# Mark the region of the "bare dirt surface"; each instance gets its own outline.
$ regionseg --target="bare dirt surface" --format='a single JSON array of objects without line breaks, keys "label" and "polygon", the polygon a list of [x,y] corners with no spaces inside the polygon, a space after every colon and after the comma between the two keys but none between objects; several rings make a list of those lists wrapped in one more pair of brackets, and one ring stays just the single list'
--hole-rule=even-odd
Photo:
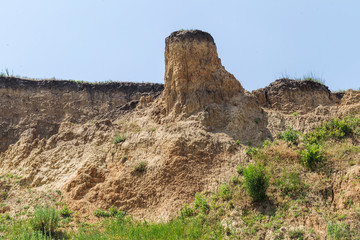
[{"label": "bare dirt surface", "polygon": [[[92,219],[94,209],[107,208],[113,205],[132,214],[136,217],[157,220],[167,220],[176,215],[183,204],[193,201],[195,192],[213,191],[218,188],[220,183],[231,178],[238,163],[250,161],[244,151],[247,141],[259,146],[265,139],[275,139],[280,131],[284,131],[289,126],[305,132],[312,130],[325,120],[354,113],[360,114],[360,93],[349,89],[342,98],[332,94],[326,86],[314,82],[283,79],[278,80],[263,89],[256,90],[251,93],[243,89],[239,81],[222,66],[213,39],[209,34],[199,31],[173,32],[166,40],[165,59],[165,86],[157,84],[112,83],[92,85],[65,81],[37,81],[0,77],[0,170],[3,175],[0,185],[1,191],[7,194],[1,211],[14,215],[22,211],[24,206],[33,206],[39,199],[40,203],[64,201],[71,209]],[[341,191],[355,201],[359,199],[359,184],[354,188],[342,181],[336,181],[336,196]],[[349,178],[360,173],[357,165],[344,174]],[[335,199],[336,208],[343,206]],[[123,141],[114,142],[121,136]],[[16,203],[20,197],[21,204]],[[234,142],[239,139],[240,145]],[[42,194],[49,195],[46,199]]]}]

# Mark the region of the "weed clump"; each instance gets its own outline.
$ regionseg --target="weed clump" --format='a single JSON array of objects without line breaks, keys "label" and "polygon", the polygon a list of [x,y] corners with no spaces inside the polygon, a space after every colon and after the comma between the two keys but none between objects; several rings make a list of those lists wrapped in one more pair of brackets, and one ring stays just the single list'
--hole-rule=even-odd
[{"label": "weed clump", "polygon": [[325,158],[323,154],[324,154],[324,152],[320,147],[318,144],[310,144],[306,145],[305,149],[299,152],[301,159],[301,164],[306,167],[310,169],[310,170],[314,170],[317,165],[322,162]]},{"label": "weed clump", "polygon": [[258,153],[258,149],[255,147],[248,147],[245,151],[245,152],[249,157],[253,157],[252,156],[257,154]]},{"label": "weed clump", "polygon": [[144,161],[139,162],[134,168],[134,171],[137,172],[141,173],[145,171],[147,166],[147,163]]},{"label": "weed clump", "polygon": [[227,183],[223,183],[222,185],[221,183],[220,190],[220,196],[223,200],[227,201],[231,199],[231,194],[229,186]]},{"label": "weed clump", "polygon": [[185,205],[184,205],[180,212],[180,216],[183,218],[190,217],[195,215],[194,209],[192,208],[187,204]]},{"label": "weed clump", "polygon": [[196,193],[195,195],[194,206],[194,207],[197,211],[198,209],[200,213],[204,213],[206,214],[210,211],[210,207],[206,199],[202,194],[198,193]]},{"label": "weed clump", "polygon": [[327,226],[327,235],[328,239],[340,240],[341,239],[351,239],[350,235],[349,226],[345,224],[330,222]]},{"label": "weed clump", "polygon": [[124,135],[116,134],[113,140],[113,143],[116,144],[123,142],[126,140],[126,136]]},{"label": "weed clump", "polygon": [[284,140],[289,143],[291,143],[295,145],[298,145],[299,137],[300,137],[300,133],[296,131],[290,127],[288,127],[287,130],[281,133],[279,133],[279,138]]},{"label": "weed clump", "polygon": [[73,212],[72,211],[68,209],[67,205],[65,205],[59,212],[62,217],[66,218],[70,218]]},{"label": "weed clump", "polygon": [[303,229],[294,229],[296,230],[289,231],[289,238],[292,239],[300,239],[300,240],[304,239],[304,235],[305,233]]},{"label": "weed clump", "polygon": [[94,216],[95,216],[99,218],[118,217],[123,217],[127,214],[126,213],[118,210],[117,209],[115,206],[111,206],[108,211],[106,211],[100,208],[94,211]]},{"label": "weed clump", "polygon": [[236,185],[240,183],[240,181],[238,177],[239,176],[234,175],[234,177],[233,175],[231,181],[233,185]]},{"label": "weed clump", "polygon": [[250,197],[255,201],[261,201],[265,199],[266,199],[266,191],[269,185],[269,177],[266,173],[265,168],[260,164],[255,165],[251,164],[250,163],[248,167],[243,169],[244,180],[244,184]]},{"label": "weed clump", "polygon": [[244,174],[243,173],[244,168],[241,163],[239,163],[236,168],[236,172],[240,175]]},{"label": "weed clump", "polygon": [[34,231],[39,231],[43,233],[43,234],[50,235],[55,233],[58,227],[59,218],[59,214],[56,210],[55,208],[41,207],[40,208],[36,208],[34,212],[34,216],[31,220],[31,225]]}]

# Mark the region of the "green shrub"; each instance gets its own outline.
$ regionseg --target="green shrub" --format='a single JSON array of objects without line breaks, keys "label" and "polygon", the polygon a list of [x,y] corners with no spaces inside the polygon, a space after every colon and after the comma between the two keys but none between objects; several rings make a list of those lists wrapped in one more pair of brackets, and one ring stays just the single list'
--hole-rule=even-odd
[{"label": "green shrub", "polygon": [[240,183],[238,176],[234,175],[231,180],[231,182],[235,185],[236,185]]},{"label": "green shrub", "polygon": [[352,132],[353,134],[353,126],[352,122],[350,122],[346,121],[351,119],[341,119],[343,120],[338,119],[334,119],[327,124],[327,130],[329,130],[329,137],[331,137],[341,139],[345,137],[345,136],[349,136]]},{"label": "green shrub", "polygon": [[72,212],[73,213],[72,211],[68,209],[67,205],[65,205],[59,212],[62,217],[67,218],[71,217]]},{"label": "green shrub", "polygon": [[304,140],[307,144],[319,143],[330,138],[338,139],[342,139],[343,138],[348,137],[357,132],[358,132],[360,124],[360,120],[358,117],[352,116],[348,116],[343,119],[334,119],[328,122],[324,122],[321,126],[317,128],[313,131],[305,135]]},{"label": "green shrub", "polygon": [[265,168],[260,164],[255,165],[249,164],[248,167],[243,169],[244,179],[244,184],[250,197],[255,201],[261,201],[265,199],[266,197],[266,191],[269,185],[269,177],[266,173]]},{"label": "green shrub", "polygon": [[194,207],[197,211],[198,209],[200,213],[204,213],[207,214],[209,212],[210,208],[210,207],[206,199],[202,194],[198,193],[196,193],[195,195],[194,206]]},{"label": "green shrub", "polygon": [[252,156],[257,154],[258,153],[258,149],[255,147],[248,147],[245,151],[248,156],[252,157]]},{"label": "green shrub", "polygon": [[126,140],[126,136],[124,135],[116,134],[113,140],[113,143],[116,144],[123,142]]},{"label": "green shrub", "polygon": [[147,166],[147,162],[143,161],[142,161],[137,164],[136,165],[134,168],[134,171],[139,172],[140,172],[140,173],[145,171]]},{"label": "green shrub", "polygon": [[117,218],[121,217],[121,218],[125,217],[126,213],[127,212],[119,211],[114,205],[110,207],[108,211],[110,217],[119,217]]},{"label": "green shrub", "polygon": [[267,139],[263,142],[262,147],[263,148],[270,146],[272,143],[272,141],[268,139]]},{"label": "green shrub", "polygon": [[106,217],[110,217],[110,214],[106,211],[101,208],[98,209],[94,211],[94,216],[99,217],[97,218]]},{"label": "green shrub", "polygon": [[222,199],[227,201],[231,199],[231,194],[229,186],[227,183],[224,183],[220,185],[220,196]]},{"label": "green shrub", "polygon": [[31,220],[31,225],[34,231],[41,231],[42,233],[47,235],[54,234],[58,227],[59,218],[59,214],[56,210],[55,208],[41,207],[40,208],[36,208],[34,212],[34,216]]},{"label": "green shrub", "polygon": [[195,215],[194,209],[192,208],[187,204],[185,205],[184,205],[180,212],[180,216],[184,218],[186,217],[190,217]]},{"label": "green shrub", "polygon": [[94,211],[94,215],[99,218],[115,217],[119,217],[121,218],[125,217],[126,213],[126,212],[119,211],[115,206],[111,206],[108,211],[106,211],[100,208]]},{"label": "green shrub", "polygon": [[320,163],[324,161],[325,157],[323,156],[324,152],[320,147],[318,144],[308,144],[304,150],[300,151],[301,160],[301,164],[311,170],[315,169],[316,166]]},{"label": "green shrub", "polygon": [[291,143],[297,146],[300,134],[300,133],[296,131],[290,127],[288,127],[287,130],[281,133],[279,133],[279,138]]},{"label": "green shrub", "polygon": [[244,168],[241,163],[239,163],[236,168],[236,172],[240,175],[243,174],[243,170]]}]

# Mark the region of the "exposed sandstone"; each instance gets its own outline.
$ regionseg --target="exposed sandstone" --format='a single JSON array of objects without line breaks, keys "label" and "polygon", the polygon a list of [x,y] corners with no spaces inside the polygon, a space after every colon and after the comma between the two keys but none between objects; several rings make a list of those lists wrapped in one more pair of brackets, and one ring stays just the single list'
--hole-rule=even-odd
[{"label": "exposed sandstone", "polygon": [[349,89],[349,90],[346,91],[341,100],[340,105],[340,111],[343,116],[349,115],[350,114],[359,113],[360,111],[360,92]]},{"label": "exposed sandstone", "polygon": [[165,102],[167,115],[173,112],[176,116],[182,114],[188,115],[197,111],[212,103],[223,103],[230,100],[235,94],[242,93],[244,90],[241,85],[232,74],[228,73],[221,64],[221,60],[218,56],[216,46],[213,39],[210,34],[197,30],[190,30],[186,31],[176,31],[166,38],[165,59],[165,87],[163,95],[163,99]]},{"label": "exposed sandstone", "polygon": [[0,77],[0,142],[0,152],[5,150],[11,144],[15,143],[19,138],[22,132],[29,128],[36,129],[36,134],[41,138],[48,138],[58,132],[59,127],[61,122],[66,121],[77,123],[83,123],[91,119],[100,114],[104,114],[133,100],[138,100],[143,96],[157,96],[163,91],[163,84],[141,83],[119,83],[113,82],[101,84],[93,84],[54,80],[41,80],[37,81],[15,78]]}]

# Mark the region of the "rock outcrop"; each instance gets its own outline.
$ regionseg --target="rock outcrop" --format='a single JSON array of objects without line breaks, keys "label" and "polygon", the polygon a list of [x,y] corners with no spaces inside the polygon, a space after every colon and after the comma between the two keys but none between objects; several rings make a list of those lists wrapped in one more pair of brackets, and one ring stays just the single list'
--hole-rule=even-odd
[{"label": "rock outcrop", "polygon": [[221,64],[221,60],[218,56],[216,46],[212,37],[210,34],[197,30],[190,30],[186,31],[181,31],[173,32],[170,36],[166,38],[165,61],[165,87],[163,97],[167,114],[173,113],[176,115],[184,114],[186,116],[195,112],[212,103],[224,103],[230,100],[235,94],[242,93],[244,90],[241,85],[232,74],[228,73]]},{"label": "rock outcrop", "polygon": [[281,111],[286,113],[297,112],[305,113],[312,110],[321,105],[331,105],[336,102],[337,98],[331,94],[330,90],[325,85],[312,81],[300,81],[288,79],[279,79],[264,88],[259,89],[252,92],[256,97],[259,104],[263,107],[269,108]]}]

